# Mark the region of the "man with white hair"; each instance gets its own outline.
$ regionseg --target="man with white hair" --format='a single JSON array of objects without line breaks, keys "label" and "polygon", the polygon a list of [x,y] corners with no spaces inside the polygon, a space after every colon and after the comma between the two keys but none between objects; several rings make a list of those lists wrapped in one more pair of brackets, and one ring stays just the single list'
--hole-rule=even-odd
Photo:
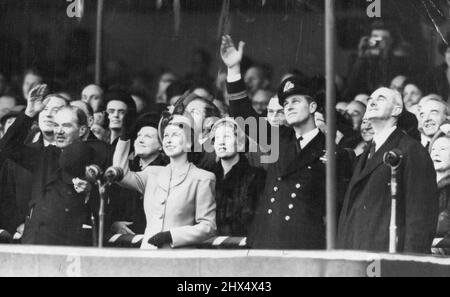
[{"label": "man with white hair", "polygon": [[431,141],[435,135],[439,132],[442,125],[447,122],[450,114],[448,104],[438,95],[431,94],[421,99],[419,103],[418,117],[421,134],[421,142],[424,147],[428,149]]},{"label": "man with white hair", "polygon": [[353,176],[347,189],[340,217],[338,236],[338,248],[343,249],[379,251],[388,251],[389,245],[389,231],[391,208],[390,168],[383,164],[383,157],[386,152],[396,149],[400,151],[402,155],[401,162],[397,170],[398,181],[397,204],[397,251],[408,253],[429,253],[437,222],[438,207],[436,177],[430,156],[423,146],[418,142],[397,128],[397,121],[404,108],[400,92],[386,88],[379,88],[370,96],[365,117],[369,120],[375,133],[372,142],[361,156],[354,170]]}]

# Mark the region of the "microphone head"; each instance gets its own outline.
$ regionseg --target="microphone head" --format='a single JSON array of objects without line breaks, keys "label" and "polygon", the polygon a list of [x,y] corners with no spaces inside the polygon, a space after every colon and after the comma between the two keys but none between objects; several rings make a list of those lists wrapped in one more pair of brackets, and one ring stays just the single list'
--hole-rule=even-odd
[{"label": "microphone head", "polygon": [[393,149],[393,150],[386,152],[383,157],[383,162],[387,165],[391,167],[398,167],[400,164],[401,160],[403,157],[402,152],[398,149]]},{"label": "microphone head", "polygon": [[123,179],[124,175],[123,169],[118,167],[109,167],[106,171],[104,177],[105,175],[105,179],[109,182],[112,183],[120,181]]},{"label": "microphone head", "polygon": [[86,167],[85,174],[86,178],[90,181],[92,182],[96,182],[99,178],[101,176],[102,172],[101,168],[97,165],[93,164]]}]

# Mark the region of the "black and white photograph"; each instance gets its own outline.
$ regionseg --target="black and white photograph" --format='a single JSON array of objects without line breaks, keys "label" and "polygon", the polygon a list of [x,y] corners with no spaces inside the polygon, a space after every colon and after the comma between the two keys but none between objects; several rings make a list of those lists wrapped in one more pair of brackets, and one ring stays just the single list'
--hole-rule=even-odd
[{"label": "black and white photograph", "polygon": [[164,283],[165,292],[183,296],[274,295],[295,284],[297,277],[450,277],[450,0],[0,0],[0,277],[156,277],[155,284]]}]

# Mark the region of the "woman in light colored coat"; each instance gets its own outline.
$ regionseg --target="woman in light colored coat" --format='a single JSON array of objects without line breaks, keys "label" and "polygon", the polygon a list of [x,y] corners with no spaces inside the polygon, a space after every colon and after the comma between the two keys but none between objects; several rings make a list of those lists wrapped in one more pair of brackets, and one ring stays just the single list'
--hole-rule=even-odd
[{"label": "woman in light colored coat", "polygon": [[118,140],[113,162],[114,166],[122,168],[124,172],[124,178],[118,183],[127,188],[139,191],[144,194],[144,208],[146,216],[147,224],[141,249],[151,249],[157,247],[177,247],[198,244],[214,236],[216,229],[215,176],[209,172],[198,168],[188,160],[188,154],[193,146],[192,119],[184,116],[174,115],[169,120],[167,126],[161,128],[162,140],[164,152],[170,159],[170,164],[164,167],[160,166],[150,166],[140,172],[133,172],[129,170],[127,157],[130,149],[130,141]]}]

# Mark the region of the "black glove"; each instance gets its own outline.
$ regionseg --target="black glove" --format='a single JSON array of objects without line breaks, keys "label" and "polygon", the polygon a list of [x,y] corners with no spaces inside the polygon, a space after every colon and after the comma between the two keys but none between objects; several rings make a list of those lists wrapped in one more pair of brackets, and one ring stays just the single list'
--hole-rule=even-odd
[{"label": "black glove", "polygon": [[155,246],[159,248],[163,246],[165,244],[171,244],[172,242],[172,237],[170,231],[164,231],[166,232],[161,232],[156,234],[148,240],[148,243]]}]

